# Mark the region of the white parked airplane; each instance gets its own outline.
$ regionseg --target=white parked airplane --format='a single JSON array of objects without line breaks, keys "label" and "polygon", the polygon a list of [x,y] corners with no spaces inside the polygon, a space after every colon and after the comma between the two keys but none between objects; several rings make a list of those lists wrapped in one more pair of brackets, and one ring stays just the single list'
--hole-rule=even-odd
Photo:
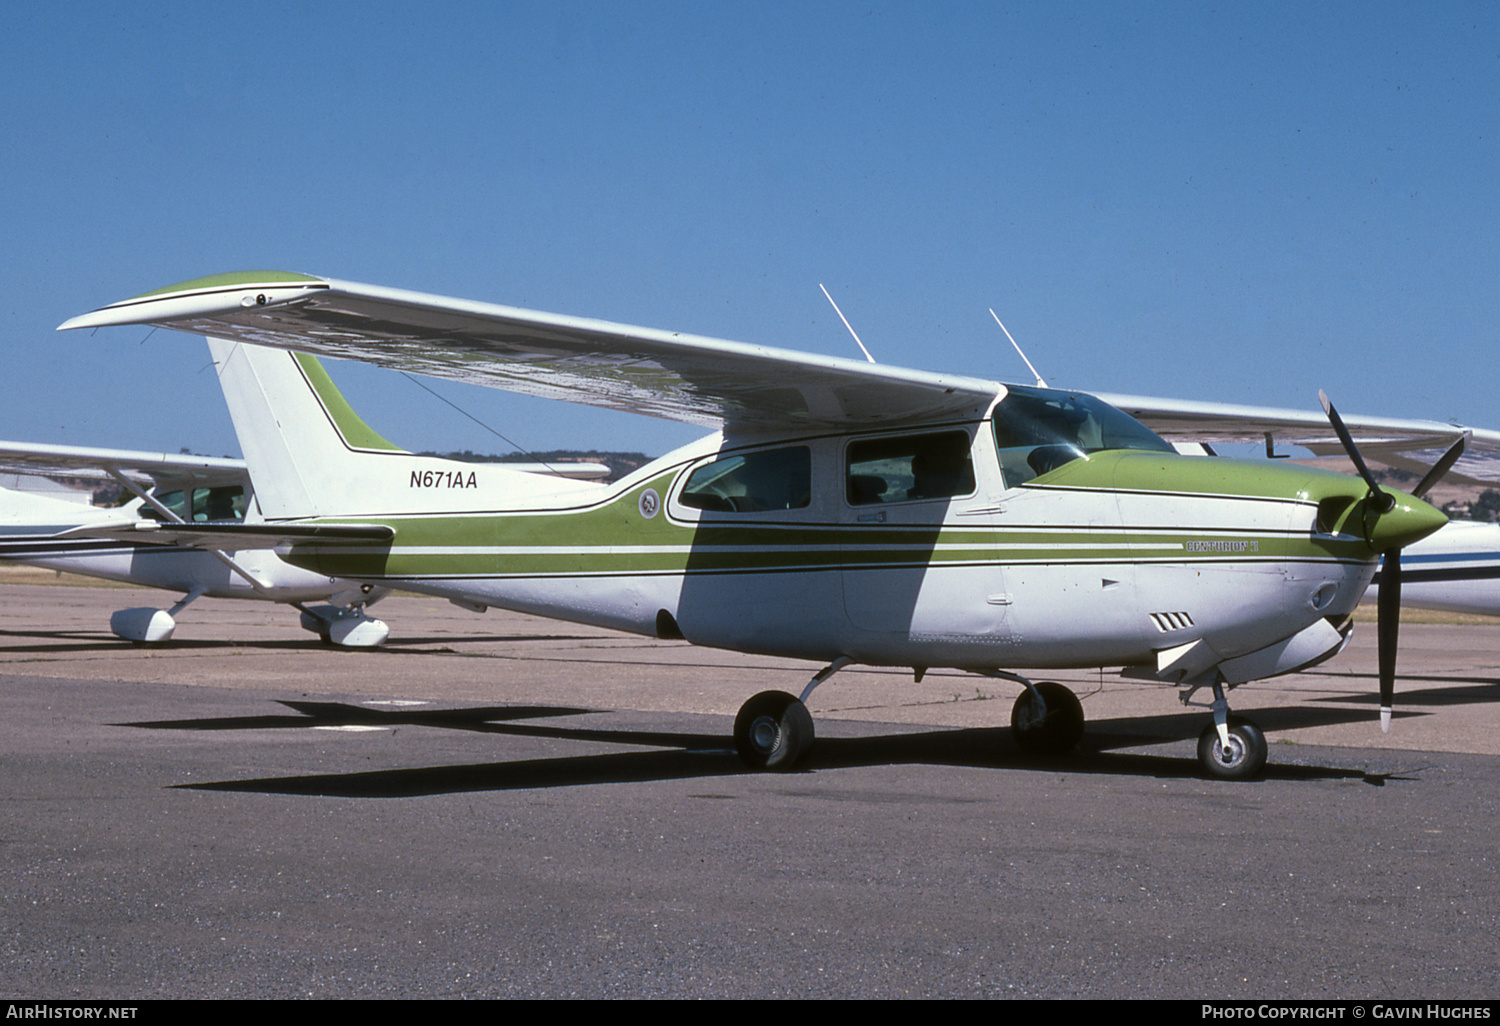
[{"label": "white parked airplane", "polygon": [[[110,618],[110,628],[118,637],[135,642],[158,643],[171,639],[180,612],[199,597],[255,599],[284,603],[301,610],[300,624],[334,645],[371,648],[387,641],[388,625],[365,614],[365,609],[389,592],[388,588],[330,576],[288,563],[257,539],[238,547],[220,547],[215,539],[174,539],[170,525],[256,525],[263,522],[244,461],[235,459],[0,441],[0,473],[111,478],[135,494],[120,507],[107,509],[65,499],[0,487],[0,560],[178,592],[184,596],[168,609],[141,607],[118,610]],[[609,472],[602,464],[506,464],[527,473],[595,477]],[[423,461],[430,473],[473,474],[472,464],[432,458]]]},{"label": "white parked airplane", "polygon": [[[65,322],[63,329],[145,323],[209,335],[266,524],[290,562],[316,572],[727,649],[822,661],[800,698],[775,690],[751,697],[735,720],[735,747],[749,765],[788,770],[806,754],[815,731],[804,701],[814,688],[851,663],[909,667],[918,682],[929,667],[956,667],[1023,685],[1012,716],[1013,738],[1029,752],[1066,752],[1083,732],[1082,703],[1062,685],[1025,680],[1009,667],[1125,667],[1128,675],[1215,695],[1198,754],[1209,773],[1232,779],[1256,774],[1268,752],[1260,729],[1230,712],[1224,693],[1239,683],[1299,669],[1337,653],[1379,561],[1438,529],[1447,519],[1419,499],[1353,477],[1276,463],[1190,458],[1108,402],[1080,393],[934,374],[280,272],[242,272],[173,285]],[[491,466],[454,477],[388,445],[311,372],[305,357],[270,354],[256,344],[309,351],[702,425],[715,432],[610,485],[546,481]],[[1229,421],[1227,433],[1306,432],[1303,413],[1278,428],[1271,410],[1159,408],[1196,436]],[[1350,420],[1354,431],[1387,447],[1398,427],[1410,450],[1465,440],[1465,429],[1424,422]],[[1395,609],[1382,609],[1381,705],[1388,720],[1394,676]],[[1500,436],[1475,435],[1480,451],[1500,450]]]},{"label": "white parked airplane", "polygon": [[[1403,551],[1401,603],[1406,607],[1500,616],[1500,523],[1454,520],[1429,537]],[[1368,597],[1377,598],[1383,574],[1378,571]]]},{"label": "white parked airplane", "polygon": [[171,542],[156,530],[174,524],[255,524],[259,519],[244,462],[239,460],[0,441],[0,466],[9,472],[67,474],[108,473],[136,494],[124,505],[109,509],[23,492],[0,488],[0,560],[184,593],[170,609],[143,607],[118,610],[110,617],[111,632],[130,641],[154,643],[171,639],[179,612],[200,597],[249,598],[286,603],[301,610],[303,626],[342,646],[367,647],[384,643],[389,632],[385,624],[364,614],[363,608],[383,596],[389,589],[331,577],[284,562],[272,550],[258,546],[220,551]]}]

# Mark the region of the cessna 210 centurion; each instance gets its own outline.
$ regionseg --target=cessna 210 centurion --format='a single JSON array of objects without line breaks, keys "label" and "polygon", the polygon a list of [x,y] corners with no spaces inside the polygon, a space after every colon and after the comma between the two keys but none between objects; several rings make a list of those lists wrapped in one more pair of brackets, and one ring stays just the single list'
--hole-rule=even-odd
[{"label": "cessna 210 centurion", "polygon": [[[1026,752],[1066,753],[1083,732],[1082,703],[1062,685],[1025,679],[1009,668],[1125,667],[1125,674],[1215,696],[1198,751],[1209,774],[1230,779],[1255,775],[1268,754],[1264,735],[1251,721],[1230,714],[1225,692],[1240,683],[1297,670],[1338,652],[1379,560],[1438,529],[1447,518],[1418,498],[1345,475],[1283,464],[1189,457],[1114,405],[1087,394],[908,370],[282,272],[243,272],[176,284],[69,320],[61,329],[145,323],[209,336],[266,523],[288,562],[320,573],[713,647],[824,663],[799,696],[772,690],[750,697],[735,719],[735,749],[751,767],[793,769],[814,742],[807,695],[849,664],[908,667],[918,682],[930,667],[956,668],[1019,683],[1012,736]],[[421,460],[384,443],[306,363],[309,352],[697,424],[715,431],[612,484],[547,481],[491,465],[460,482],[422,474]],[[1460,455],[1464,429],[1409,421],[1407,436],[1458,441],[1433,473],[1440,475]],[[1382,625],[1382,697],[1388,710],[1394,673],[1394,628]]]}]

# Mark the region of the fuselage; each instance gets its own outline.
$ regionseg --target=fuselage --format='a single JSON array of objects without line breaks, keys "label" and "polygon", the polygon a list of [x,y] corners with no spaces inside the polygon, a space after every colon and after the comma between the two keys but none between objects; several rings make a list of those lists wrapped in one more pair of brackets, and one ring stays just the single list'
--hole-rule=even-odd
[{"label": "fuselage", "polygon": [[[735,650],[830,661],[843,655],[865,664],[929,667],[1066,667],[1154,664],[1162,652],[1203,642],[1210,664],[1265,649],[1322,620],[1342,621],[1358,602],[1376,568],[1376,554],[1364,525],[1365,486],[1353,478],[1299,467],[1179,456],[1133,421],[1141,438],[1085,438],[1065,446],[1010,415],[910,429],[772,439],[710,437],[663,458],[615,485],[492,511],[359,519],[389,524],[396,532],[389,547],[294,547],[287,559],[313,570],[549,616]],[[1436,528],[1440,514],[1413,498],[1406,513],[1386,514],[1380,530],[1421,534]],[[1035,403],[1061,403],[1037,389]]]}]

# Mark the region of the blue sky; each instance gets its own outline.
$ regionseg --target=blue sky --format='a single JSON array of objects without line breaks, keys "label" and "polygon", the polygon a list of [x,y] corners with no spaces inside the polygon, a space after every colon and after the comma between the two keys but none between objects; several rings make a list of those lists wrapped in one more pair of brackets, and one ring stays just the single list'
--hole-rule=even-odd
[{"label": "blue sky", "polygon": [[[993,306],[1051,385],[1314,410],[1321,387],[1347,412],[1435,418],[1500,429],[1494,374],[1500,318],[1500,6],[1493,3],[684,3],[8,4],[0,8],[4,345],[10,382],[0,413],[0,439],[238,454],[201,340],[143,328],[55,334],[64,318],[169,283],[228,270],[276,268],[840,356],[859,355],[817,286],[824,282],[881,363],[1027,382],[1028,374],[985,310]],[[528,449],[603,447],[661,452],[697,433],[681,426],[434,382],[443,395]],[[507,446],[398,375],[340,363],[333,374],[377,430],[406,447],[508,452]]]}]

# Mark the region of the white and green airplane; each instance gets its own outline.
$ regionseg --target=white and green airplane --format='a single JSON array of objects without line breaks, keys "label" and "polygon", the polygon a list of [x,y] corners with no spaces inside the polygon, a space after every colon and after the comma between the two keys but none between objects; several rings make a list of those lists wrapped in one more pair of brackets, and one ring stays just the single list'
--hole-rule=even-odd
[{"label": "white and green airplane", "polygon": [[[204,278],[157,290],[66,321],[62,329],[146,323],[208,336],[264,517],[260,538],[290,563],[318,573],[719,648],[811,660],[824,664],[799,695],[769,690],[748,699],[735,720],[734,746],[752,767],[793,769],[814,742],[807,695],[849,664],[962,670],[1012,680],[1023,687],[1012,714],[1013,738],[1027,752],[1066,753],[1083,733],[1082,703],[1064,686],[1022,678],[1012,668],[1124,667],[1126,676],[1214,694],[1198,753],[1209,774],[1229,779],[1255,775],[1268,754],[1262,731],[1228,709],[1228,688],[1323,661],[1344,646],[1352,612],[1380,563],[1447,522],[1422,499],[1349,476],[1273,462],[1191,458],[1111,403],[1087,394],[942,375],[281,272],[255,271]],[[360,420],[309,353],[357,359],[403,370],[683,421],[714,431],[611,485],[547,480],[490,465],[455,472],[398,449]],[[1301,413],[1279,428],[1236,407],[1233,418],[1161,403],[1169,434],[1198,438],[1222,421],[1235,436],[1306,432]],[[1429,422],[1335,423],[1335,427],[1390,444],[1397,423],[1414,450],[1454,442],[1431,480],[1454,464],[1468,432]],[[1394,683],[1395,608],[1382,616],[1382,720],[1388,721]]]}]

